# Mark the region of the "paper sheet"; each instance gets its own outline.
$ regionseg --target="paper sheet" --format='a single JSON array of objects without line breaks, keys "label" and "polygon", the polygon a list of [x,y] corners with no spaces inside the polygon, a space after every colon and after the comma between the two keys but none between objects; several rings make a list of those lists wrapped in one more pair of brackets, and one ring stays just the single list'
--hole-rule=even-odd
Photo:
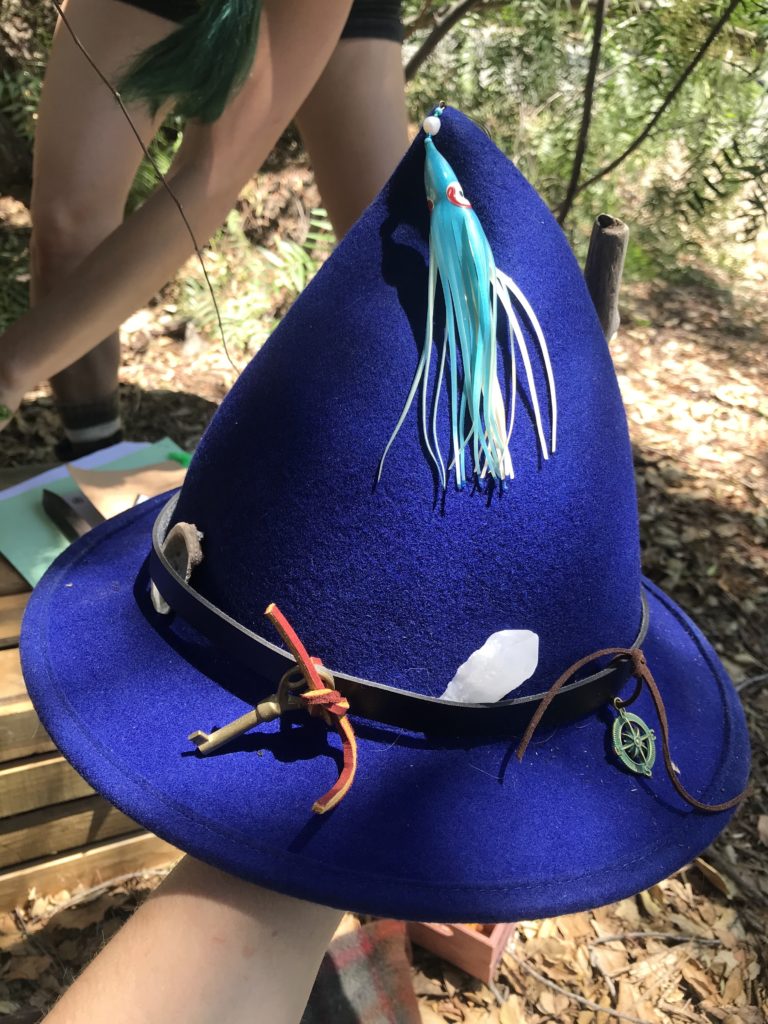
[{"label": "paper sheet", "polygon": [[181,486],[187,471],[174,461],[164,461],[148,468],[119,470],[113,469],[88,470],[69,465],[69,472],[81,491],[105,518],[110,518],[144,500]]},{"label": "paper sheet", "polygon": [[[42,487],[63,495],[77,494],[77,485],[63,466],[63,476],[53,480],[45,473],[25,483],[28,487],[19,494],[16,487],[7,489],[13,492],[10,497],[0,490],[0,551],[25,579],[34,586],[57,556],[68,546],[68,541],[48,517],[42,507]],[[170,452],[182,450],[172,441],[166,439],[151,445],[147,445],[107,464],[106,468],[114,470],[126,470],[154,465],[165,461]]]},{"label": "paper sheet", "polygon": [[[149,447],[149,442],[122,442],[99,450],[89,455],[84,456],[71,464],[84,468],[95,468],[113,463],[117,460]],[[13,497],[31,488],[50,489],[50,483],[67,479],[68,475],[67,466],[62,464],[37,475],[0,490],[0,501]]]}]

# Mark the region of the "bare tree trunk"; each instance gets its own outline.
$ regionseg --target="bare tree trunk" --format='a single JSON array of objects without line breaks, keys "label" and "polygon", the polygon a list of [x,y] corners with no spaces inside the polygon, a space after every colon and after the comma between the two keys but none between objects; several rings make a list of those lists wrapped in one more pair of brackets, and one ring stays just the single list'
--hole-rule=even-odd
[{"label": "bare tree trunk", "polygon": [[452,5],[440,18],[435,18],[433,28],[406,64],[405,72],[406,80],[410,81],[422,65],[432,53],[440,42],[461,19],[466,14],[474,7],[478,6],[483,0],[461,0]]}]

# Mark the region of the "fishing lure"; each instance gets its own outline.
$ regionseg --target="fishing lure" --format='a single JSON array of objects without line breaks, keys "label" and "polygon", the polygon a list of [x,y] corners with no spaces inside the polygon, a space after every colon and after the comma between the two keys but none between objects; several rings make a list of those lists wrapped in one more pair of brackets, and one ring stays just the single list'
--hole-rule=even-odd
[{"label": "fishing lure", "polygon": [[[521,360],[542,457],[546,459],[556,450],[557,406],[554,376],[544,333],[530,303],[512,278],[496,266],[488,239],[451,166],[435,146],[434,138],[441,126],[442,104],[422,122],[425,133],[425,182],[430,218],[428,293],[425,339],[413,381],[402,411],[379,463],[379,479],[386,456],[407,416],[420,387],[420,419],[425,445],[444,489],[452,468],[458,490],[467,484],[465,449],[471,450],[473,474],[478,481],[490,476],[503,486],[515,476],[509,445],[514,426],[517,382],[516,352]],[[548,447],[530,356],[521,320],[526,322],[537,342],[546,377],[550,409],[550,443]],[[447,364],[452,458],[447,471],[437,436],[437,412]],[[498,376],[500,306],[508,324],[510,353],[510,402],[507,410]],[[445,313],[445,327],[433,395],[428,399],[438,281],[441,289]]]}]

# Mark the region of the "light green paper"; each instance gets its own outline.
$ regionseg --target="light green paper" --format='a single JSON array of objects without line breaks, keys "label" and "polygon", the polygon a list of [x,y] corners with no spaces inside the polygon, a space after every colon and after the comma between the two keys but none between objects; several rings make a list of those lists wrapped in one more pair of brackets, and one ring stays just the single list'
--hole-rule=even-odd
[{"label": "light green paper", "polygon": [[[49,518],[42,506],[42,487],[35,487],[2,501],[0,491],[0,552],[31,585],[35,586],[55,558],[68,547],[69,542]],[[113,461],[99,465],[98,469],[134,469],[149,466],[167,459],[170,453],[183,451],[175,442],[166,439]],[[63,496],[70,496],[80,492],[74,482],[68,475],[65,479],[53,481],[45,485],[45,489]]]}]

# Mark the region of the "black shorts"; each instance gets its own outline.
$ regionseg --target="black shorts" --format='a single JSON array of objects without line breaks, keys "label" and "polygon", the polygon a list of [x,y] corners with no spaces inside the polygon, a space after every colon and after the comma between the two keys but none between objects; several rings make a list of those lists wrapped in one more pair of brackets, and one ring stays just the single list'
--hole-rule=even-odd
[{"label": "black shorts", "polygon": [[[342,38],[379,38],[402,42],[402,26],[400,16],[401,0],[354,0],[348,20],[342,32]],[[181,22],[195,12],[199,5],[199,0],[122,0],[131,5],[172,21]]]}]

